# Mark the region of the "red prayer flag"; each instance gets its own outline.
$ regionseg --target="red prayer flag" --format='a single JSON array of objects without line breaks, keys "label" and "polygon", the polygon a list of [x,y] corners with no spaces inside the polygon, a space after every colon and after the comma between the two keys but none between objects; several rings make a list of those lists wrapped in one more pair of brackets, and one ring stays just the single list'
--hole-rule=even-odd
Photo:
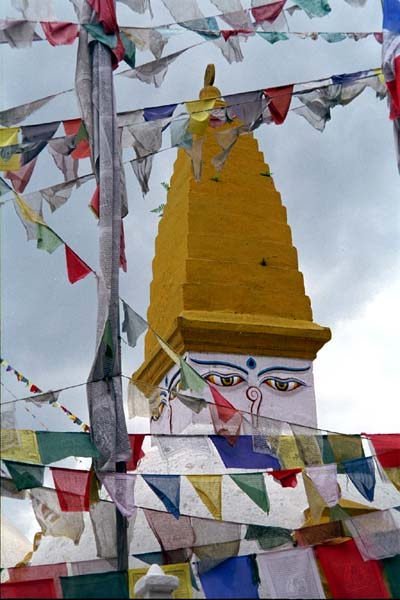
[{"label": "red prayer flag", "polygon": [[252,7],[251,11],[256,23],[260,23],[266,20],[271,23],[275,21],[278,17],[282,11],[286,0],[279,0],[279,1],[269,4],[257,7]]},{"label": "red prayer flag", "polygon": [[30,392],[35,393],[43,391],[36,386],[37,385],[32,384],[30,387]]},{"label": "red prayer flag", "polygon": [[97,14],[98,20],[103,26],[105,34],[112,34],[116,33],[118,28],[117,23],[116,15],[115,6],[114,0],[88,0],[89,4]]},{"label": "red prayer flag", "polygon": [[65,45],[69,45],[73,43],[78,35],[78,25],[74,23],[66,22],[42,22],[41,20],[41,25],[46,38],[49,43],[53,46]]},{"label": "red prayer flag", "polygon": [[122,219],[121,221],[120,242],[120,267],[124,270],[122,271],[127,272],[127,263],[125,251],[125,242],[124,227]]},{"label": "red prayer flag", "polygon": [[217,434],[223,436],[231,446],[235,445],[240,429],[242,422],[242,415],[216,388],[209,384],[208,384],[212,394],[215,404],[216,405],[210,404],[209,408],[215,431]]},{"label": "red prayer flag", "polygon": [[91,471],[79,471],[79,470],[50,467],[52,474],[59,502],[61,510],[67,512],[80,512],[89,510],[89,499],[90,495]]},{"label": "red prayer flag", "polygon": [[14,190],[21,194],[25,189],[31,178],[35,165],[36,165],[37,157],[36,157],[25,165],[21,167],[18,171],[7,171],[3,176],[11,180]]},{"label": "red prayer flag", "polygon": [[52,579],[54,584],[57,598],[63,598],[63,594],[61,584],[59,578],[61,576],[68,576],[68,571],[66,563],[60,563],[56,564],[48,564],[44,565],[8,568],[8,575],[11,582],[23,581],[26,582],[34,580]]},{"label": "red prayer flag", "polygon": [[280,483],[282,487],[286,488],[288,487],[295,488],[297,485],[297,474],[301,472],[300,467],[299,469],[281,470],[267,471],[267,474],[273,476],[274,480]]},{"label": "red prayer flag", "polygon": [[231,36],[235,36],[241,33],[246,34],[254,33],[249,30],[245,29],[234,29],[232,30],[221,30],[221,34],[226,42]]},{"label": "red prayer flag", "polygon": [[66,261],[68,278],[71,284],[73,284],[81,279],[82,279],[92,272],[91,268],[76,254],[65,244]]},{"label": "red prayer flag", "polygon": [[92,197],[91,201],[89,205],[90,208],[98,219],[100,215],[100,189],[99,185],[97,185]]},{"label": "red prayer flag", "polygon": [[143,441],[145,437],[145,434],[129,434],[129,442],[131,447],[132,453],[132,457],[129,461],[126,466],[127,471],[131,471],[136,470],[137,466],[139,462],[145,455],[142,448]]},{"label": "red prayer flag", "polygon": [[[78,144],[71,154],[72,159],[82,159],[87,158],[91,156],[89,141],[87,139],[83,140],[80,140]],[[81,127],[82,121],[81,119],[73,119],[71,120],[63,121],[64,128],[66,135],[76,135]]]},{"label": "red prayer flag", "polygon": [[379,461],[383,468],[391,468],[400,466],[400,434],[362,434],[367,436],[372,443]]},{"label": "red prayer flag", "polygon": [[38,598],[42,599],[53,598],[57,598],[55,587],[52,579],[41,579],[43,580],[22,581],[1,583],[1,599],[10,598],[17,599]]},{"label": "red prayer flag", "polygon": [[340,544],[325,546],[317,546],[316,553],[327,579],[328,585],[333,598],[363,599],[374,598],[391,598],[385,586],[382,574],[383,570],[379,561],[364,561],[358,550],[354,541],[350,540]]},{"label": "red prayer flag", "polygon": [[291,85],[265,89],[264,94],[269,101],[268,106],[274,123],[278,125],[283,123],[285,121],[290,105],[294,86],[291,83]]}]

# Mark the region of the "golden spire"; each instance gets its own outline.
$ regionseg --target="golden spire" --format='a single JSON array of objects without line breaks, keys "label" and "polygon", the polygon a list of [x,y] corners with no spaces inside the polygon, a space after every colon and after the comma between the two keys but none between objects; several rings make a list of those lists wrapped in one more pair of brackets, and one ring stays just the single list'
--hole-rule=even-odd
[{"label": "golden spire", "polygon": [[[253,134],[240,135],[221,173],[216,172],[210,160],[222,151],[215,138],[219,130],[208,126],[203,142],[203,171],[200,183],[194,180],[189,155],[179,148],[166,205],[156,238],[148,320],[153,329],[179,353],[186,351],[237,353],[313,359],[317,352],[330,337],[330,330],[313,323],[310,300],[305,293],[302,273],[298,269],[297,252],[292,242],[285,209]],[[134,376],[156,385],[172,365],[171,360],[159,346],[153,334],[148,332],[145,342],[145,361]],[[214,85],[215,65],[207,65],[201,99],[220,96],[220,91]],[[237,121],[223,127],[220,131],[239,125]]]}]

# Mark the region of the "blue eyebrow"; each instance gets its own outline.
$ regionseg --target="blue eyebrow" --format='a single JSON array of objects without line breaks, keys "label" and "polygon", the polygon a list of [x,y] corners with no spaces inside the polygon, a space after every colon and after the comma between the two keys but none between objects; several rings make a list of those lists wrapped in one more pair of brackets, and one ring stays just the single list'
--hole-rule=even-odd
[{"label": "blue eyebrow", "polygon": [[216,365],[223,366],[227,366],[241,371],[245,374],[248,375],[248,371],[241,367],[237,365],[228,362],[222,361],[208,361],[197,359],[195,359],[191,357],[189,357],[191,361],[192,361],[197,364],[199,364],[211,366],[218,366]]},{"label": "blue eyebrow", "polygon": [[258,377],[267,372],[276,371],[302,372],[307,371],[311,368],[310,366],[302,368],[287,367],[281,366],[276,366],[268,368],[267,368],[260,371],[257,375]]}]

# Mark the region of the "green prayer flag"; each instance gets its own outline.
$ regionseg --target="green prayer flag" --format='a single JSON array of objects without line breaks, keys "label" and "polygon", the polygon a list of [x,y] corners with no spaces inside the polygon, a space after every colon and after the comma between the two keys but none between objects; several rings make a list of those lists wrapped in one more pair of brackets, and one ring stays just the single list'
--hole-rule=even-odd
[{"label": "green prayer flag", "polygon": [[296,4],[302,8],[310,18],[315,17],[323,17],[331,12],[331,8],[327,0],[296,0]]},{"label": "green prayer flag", "polygon": [[85,457],[91,457],[98,458],[100,454],[92,442],[89,434],[81,432],[59,432],[37,431],[36,433],[41,459],[44,464],[49,464],[70,456]]},{"label": "green prayer flag", "polygon": [[381,562],[383,566],[384,572],[384,576],[386,580],[388,586],[391,593],[392,598],[400,598],[400,555],[384,559]]},{"label": "green prayer flag", "polygon": [[257,34],[270,43],[273,44],[279,41],[283,41],[289,39],[288,35],[282,32],[257,32]]},{"label": "green prayer flag", "polygon": [[82,25],[94,39],[102,43],[112,49],[117,47],[118,41],[116,34],[105,34],[104,30],[101,24],[86,23]]},{"label": "green prayer flag", "polygon": [[181,386],[182,390],[186,390],[190,389],[200,394],[205,388],[207,384],[204,380],[184,359],[180,358],[181,374]]},{"label": "green prayer flag", "polygon": [[265,485],[264,477],[262,473],[254,473],[248,474],[240,474],[230,475],[231,478],[236,484],[243,491],[265,512],[269,513],[270,505]]},{"label": "green prayer flag", "polygon": [[[342,521],[348,519],[352,515],[350,515],[338,504],[336,504],[336,505],[330,508],[330,521]],[[342,524],[345,525],[345,523]]]},{"label": "green prayer flag", "polygon": [[30,489],[44,486],[43,485],[44,473],[44,465],[33,465],[20,462],[9,461],[5,460],[4,462],[18,490]]},{"label": "green prayer flag", "polygon": [[257,541],[262,550],[269,550],[283,545],[289,543],[293,543],[293,539],[291,534],[291,530],[278,527],[269,527],[257,525],[248,525],[245,537],[246,540],[257,540]]},{"label": "green prayer flag", "polygon": [[77,599],[90,598],[129,598],[128,587],[128,577],[126,571],[114,571],[112,572],[96,573],[90,574],[64,577],[60,577],[60,580],[64,599],[68,599],[73,598]]},{"label": "green prayer flag", "polygon": [[131,68],[135,68],[136,47],[132,40],[125,34],[121,30],[120,34],[121,40],[125,49],[125,53],[123,59]]},{"label": "green prayer flag", "polygon": [[320,35],[323,39],[330,43],[335,43],[343,40],[347,37],[345,33],[334,33],[326,32],[322,33],[321,31]]},{"label": "green prayer flag", "polygon": [[88,135],[86,127],[84,122],[82,120],[78,131],[76,135],[76,143],[79,143],[77,142],[88,140]]},{"label": "green prayer flag", "polygon": [[325,435],[323,437],[322,435],[322,440],[323,450],[322,448],[323,463],[326,464],[335,463],[336,461],[333,451],[329,442],[329,438]]},{"label": "green prayer flag", "polygon": [[64,244],[63,240],[60,238],[48,227],[39,223],[37,225],[37,249],[45,250],[49,253],[53,253],[60,245]]}]

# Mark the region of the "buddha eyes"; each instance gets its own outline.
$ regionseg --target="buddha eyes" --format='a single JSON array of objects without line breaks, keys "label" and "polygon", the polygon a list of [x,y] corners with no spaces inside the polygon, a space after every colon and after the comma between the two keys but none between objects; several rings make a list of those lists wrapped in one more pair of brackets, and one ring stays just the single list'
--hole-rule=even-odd
[{"label": "buddha eyes", "polygon": [[274,377],[266,378],[262,383],[266,384],[273,389],[280,392],[290,392],[295,390],[304,385],[304,383],[293,379],[289,379],[285,380]]},{"label": "buddha eyes", "polygon": [[232,387],[240,384],[246,380],[239,375],[231,374],[223,375],[215,373],[210,373],[202,377],[207,381],[215,385],[225,387]]}]

